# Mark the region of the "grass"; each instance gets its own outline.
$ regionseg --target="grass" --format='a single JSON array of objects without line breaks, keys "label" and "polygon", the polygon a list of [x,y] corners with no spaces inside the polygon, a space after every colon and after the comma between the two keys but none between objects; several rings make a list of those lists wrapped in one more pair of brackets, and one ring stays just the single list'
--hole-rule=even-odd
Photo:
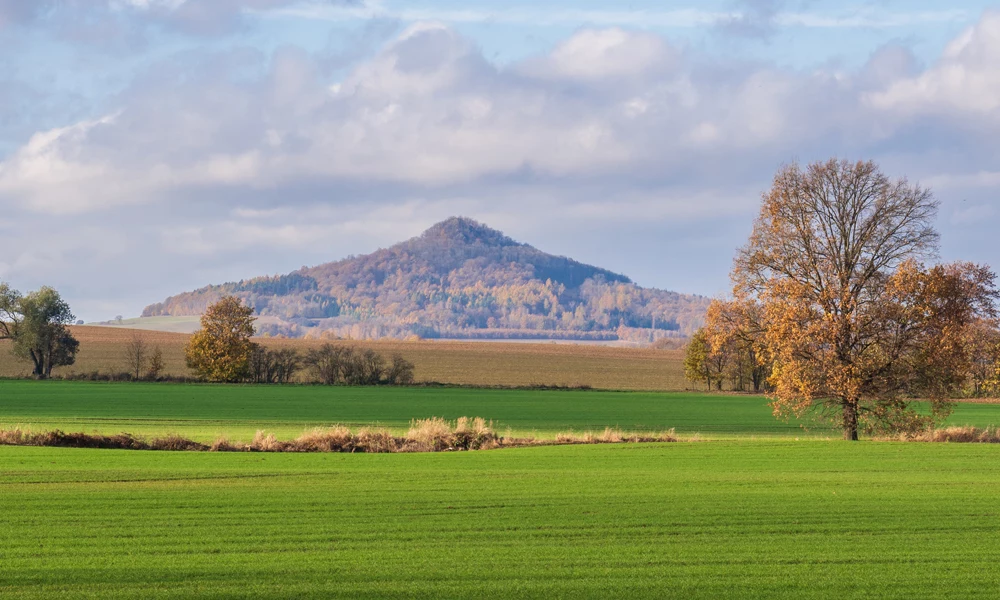
[{"label": "grass", "polygon": [[[698,431],[709,443],[556,446],[455,453],[393,454],[273,454],[242,452],[165,452],[0,446],[0,598],[364,597],[368,598],[683,597],[968,597],[992,593],[1000,583],[1000,538],[995,531],[1000,512],[1000,445],[851,442],[823,439],[836,431],[803,432],[797,425],[774,420],[763,398],[691,393],[200,385],[2,380],[0,384],[0,426],[22,424],[35,428],[152,434],[178,433],[210,443],[220,434],[264,447],[279,442],[257,429],[305,444],[332,444],[344,430],[313,431],[313,426],[380,425],[430,447],[445,432],[442,421],[410,422],[420,418],[483,415],[499,429],[555,437],[560,430],[676,430],[683,440]],[[1000,404],[960,404],[951,424],[986,427],[1000,422]],[[480,433],[484,425],[467,422],[454,428]]]},{"label": "grass", "polygon": [[[403,434],[413,420],[437,417],[452,419],[473,414],[491,420],[499,433],[550,438],[563,431],[602,431],[608,426],[628,431],[662,431],[674,428],[680,433],[700,433],[717,437],[740,435],[806,435],[797,424],[776,421],[762,397],[671,393],[534,390],[485,390],[458,388],[359,388],[312,386],[255,386],[191,384],[36,381],[0,380],[0,427],[26,426],[35,429],[161,435],[176,433],[208,444],[219,435],[248,442],[257,430],[264,429],[284,439],[294,438],[311,427],[341,424],[353,427],[379,425]],[[976,405],[975,411],[1000,418],[1000,405]]]},{"label": "grass", "polygon": [[[501,435],[553,437],[562,432],[603,431],[607,426],[633,432],[659,432],[672,429],[683,435],[699,434],[710,439],[756,436],[838,436],[838,431],[822,425],[803,429],[799,423],[775,420],[763,397],[675,392],[669,393],[584,391],[572,390],[486,390],[459,388],[360,388],[313,386],[253,386],[193,384],[84,382],[0,380],[0,428],[25,427],[37,431],[55,429],[116,434],[124,431],[145,436],[176,434],[207,444],[221,436],[246,443],[262,428],[282,439],[292,439],[313,428],[337,425],[386,427],[398,435],[406,432],[412,421],[436,416],[452,420],[472,414],[489,419]],[[1000,404],[960,403],[947,424],[955,426],[995,427],[1000,424]]]},{"label": "grass", "polygon": [[[682,351],[569,344],[417,341],[340,342],[375,349],[387,355],[399,353],[415,364],[415,374],[418,380],[483,386],[529,386],[534,385],[585,386],[614,390],[682,390],[689,386],[683,376]],[[134,331],[126,328],[81,326],[71,328],[81,344],[75,365],[56,369],[55,375],[98,371],[109,373],[125,371],[124,348]],[[146,331],[141,333],[150,345],[161,346],[166,365],[165,375],[191,375],[185,365],[183,349],[188,339],[188,334]],[[0,377],[22,376],[31,373],[27,363],[15,361],[9,353],[9,341],[0,341]],[[269,347],[291,347],[303,351],[324,343],[316,340],[259,339]]]},{"label": "grass", "polygon": [[569,446],[451,454],[329,455],[171,453],[0,447],[0,597],[14,599],[50,597],[101,598],[262,597],[330,598],[719,597],[974,597],[993,594],[1000,584],[1000,536],[996,536],[1000,489],[1000,446],[792,441],[788,439],[628,446]]}]

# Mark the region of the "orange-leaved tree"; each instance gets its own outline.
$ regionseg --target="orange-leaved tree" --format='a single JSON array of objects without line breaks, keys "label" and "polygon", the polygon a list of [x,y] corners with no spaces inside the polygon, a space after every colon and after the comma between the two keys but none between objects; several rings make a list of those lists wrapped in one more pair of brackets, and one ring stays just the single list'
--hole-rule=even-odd
[{"label": "orange-leaved tree", "polygon": [[716,299],[711,302],[707,310],[704,331],[708,343],[713,353],[728,355],[727,370],[734,390],[760,392],[766,387],[766,381],[771,365],[759,348],[763,333],[761,327],[761,306],[755,300],[729,301]]},{"label": "orange-leaved tree", "polygon": [[[859,428],[872,432],[910,431],[929,427],[945,418],[953,405],[949,400],[965,381],[972,366],[966,331],[976,321],[996,319],[994,275],[988,268],[967,263],[926,267],[919,261],[936,255],[938,236],[932,225],[938,206],[929,190],[883,174],[874,163],[830,160],[803,167],[793,165],[780,169],[764,199],[748,243],[738,252],[733,271],[735,303],[759,305],[759,334],[753,343],[760,360],[770,363],[769,383],[773,387],[772,406],[777,417],[802,416],[813,409],[842,426],[844,439],[857,440]],[[912,401],[918,398],[930,400],[930,412],[917,411]]]},{"label": "orange-leaved tree", "polygon": [[247,377],[252,353],[255,345],[250,339],[255,334],[253,308],[243,305],[239,299],[233,296],[226,296],[208,307],[201,319],[201,329],[193,334],[185,350],[187,365],[200,376],[211,381],[226,382],[240,381]]}]

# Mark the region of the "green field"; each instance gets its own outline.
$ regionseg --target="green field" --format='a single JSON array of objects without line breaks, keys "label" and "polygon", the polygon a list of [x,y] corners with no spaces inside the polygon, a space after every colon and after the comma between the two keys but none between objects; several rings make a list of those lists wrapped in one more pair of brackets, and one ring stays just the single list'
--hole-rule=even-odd
[{"label": "green field", "polygon": [[597,598],[612,597],[950,597],[993,596],[1000,587],[1000,447],[987,445],[862,443],[832,441],[746,440],[728,442],[553,447],[466,453],[365,455],[179,453],[2,447],[0,455],[0,597],[248,597]]},{"label": "green field", "polygon": [[[207,441],[222,433],[239,440],[262,428],[291,439],[311,427],[336,423],[405,429],[412,418],[479,415],[519,434],[546,436],[572,429],[677,430],[682,436],[700,433],[705,442],[538,447],[461,453],[371,454],[184,453],[0,446],[0,598],[313,597],[525,598],[632,597],[968,597],[993,595],[1000,585],[1000,445],[844,442],[830,429],[802,430],[798,425],[774,420],[763,398],[672,393],[491,390],[448,388],[355,388],[0,381],[0,426],[147,434],[174,432]],[[1000,405],[961,404],[950,422],[983,426],[1000,423]]]},{"label": "green field", "polygon": [[[312,386],[263,386],[35,381],[0,380],[0,427],[23,426],[38,430],[58,428],[67,431],[160,435],[174,432],[199,441],[210,441],[220,435],[247,442],[259,428],[285,438],[295,437],[311,427],[341,424],[352,426],[381,425],[397,431],[405,430],[412,420],[437,416],[453,419],[462,416],[480,416],[494,421],[497,431],[548,438],[561,431],[602,430],[608,426],[628,431],[661,431],[674,427],[681,434],[699,434],[709,439],[751,436],[838,436],[838,432],[822,426],[803,429],[799,423],[775,420],[763,397],[687,393],[503,390],[452,388],[359,388]],[[959,404],[950,424],[988,426],[1000,424],[1000,405]]]},{"label": "green field", "polygon": [[775,420],[761,397],[720,396],[686,393],[500,390],[453,388],[361,388],[314,386],[263,386],[35,381],[0,381],[0,426],[25,425],[34,428],[111,433],[164,434],[172,431],[204,442],[221,434],[248,441],[259,428],[291,438],[314,426],[341,424],[355,426],[378,424],[398,431],[406,428],[411,420],[438,416],[452,419],[462,416],[480,416],[493,421],[500,432],[509,427],[516,435],[550,436],[562,431],[602,430],[608,426],[640,431],[669,429],[725,435],[744,434],[794,434],[801,431],[798,425]]}]

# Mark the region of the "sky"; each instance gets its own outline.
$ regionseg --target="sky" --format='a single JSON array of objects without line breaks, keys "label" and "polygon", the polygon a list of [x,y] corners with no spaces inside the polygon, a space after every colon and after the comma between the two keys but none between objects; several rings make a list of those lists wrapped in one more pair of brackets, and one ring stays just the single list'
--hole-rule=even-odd
[{"label": "sky", "polygon": [[835,158],[876,160],[885,173],[931,189],[940,203],[941,260],[968,260],[1000,267],[1000,4],[974,1],[604,0],[0,0],[0,279],[23,291],[53,285],[84,321],[137,316],[145,305],[208,284],[279,273],[367,252],[407,239],[451,215],[471,217],[541,249],[626,274],[641,285],[710,296],[725,295],[732,258],[749,233],[763,193],[782,165]]}]

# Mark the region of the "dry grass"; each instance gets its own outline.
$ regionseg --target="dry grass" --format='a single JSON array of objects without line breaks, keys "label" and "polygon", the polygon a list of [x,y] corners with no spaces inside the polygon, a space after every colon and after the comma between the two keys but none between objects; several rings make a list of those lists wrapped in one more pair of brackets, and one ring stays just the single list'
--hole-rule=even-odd
[{"label": "dry grass", "polygon": [[555,439],[558,444],[591,444],[624,443],[663,442],[675,442],[679,441],[673,429],[658,433],[626,433],[617,429],[607,428],[602,432],[598,433],[590,432],[585,432],[577,434],[571,432],[558,434]]},{"label": "dry grass", "polygon": [[[372,348],[386,355],[398,353],[415,365],[417,381],[480,386],[560,386],[618,390],[683,390],[690,386],[683,377],[683,351],[674,349],[626,348],[579,344],[485,342],[383,341],[343,342],[362,348]],[[132,333],[132,329],[85,326],[73,326],[72,331],[82,344],[75,365],[57,369],[55,375],[93,372],[114,373],[124,370],[124,348]],[[189,336],[185,334],[145,331],[147,343],[161,347],[166,365],[164,376],[188,376],[183,350]],[[31,372],[26,364],[13,359],[8,350],[9,341],[0,341],[0,377],[26,376]],[[317,340],[260,339],[267,347],[305,350],[325,343]]]},{"label": "dry grass", "polygon": [[126,433],[111,435],[76,433],[65,433],[59,430],[36,432],[19,428],[0,430],[0,445],[62,447],[143,450],[190,451],[209,450],[208,446],[172,434],[164,437],[149,440]]},{"label": "dry grass", "polygon": [[1000,429],[980,428],[969,426],[952,426],[914,434],[905,434],[895,438],[886,438],[900,441],[962,443],[1000,443]]},{"label": "dry grass", "polygon": [[502,440],[493,429],[492,424],[479,417],[474,418],[462,417],[453,424],[443,418],[436,418],[414,421],[405,436],[405,442],[402,447],[402,451],[419,452],[453,450],[470,450],[495,448],[502,446]]},{"label": "dry grass", "polygon": [[354,434],[345,426],[312,429],[293,440],[278,440],[274,434],[259,430],[249,444],[234,443],[222,436],[209,446],[174,435],[149,440],[126,433],[108,436],[99,434],[65,433],[58,431],[34,432],[20,428],[0,430],[0,445],[73,447],[145,450],[239,452],[354,452],[377,453],[462,451],[549,445],[666,442],[679,441],[672,430],[657,434],[629,433],[609,428],[600,433],[587,432],[580,434],[562,433],[551,439],[500,437],[486,419],[463,417],[452,422],[438,417],[414,421],[405,435],[396,438],[387,429],[362,427]]}]

